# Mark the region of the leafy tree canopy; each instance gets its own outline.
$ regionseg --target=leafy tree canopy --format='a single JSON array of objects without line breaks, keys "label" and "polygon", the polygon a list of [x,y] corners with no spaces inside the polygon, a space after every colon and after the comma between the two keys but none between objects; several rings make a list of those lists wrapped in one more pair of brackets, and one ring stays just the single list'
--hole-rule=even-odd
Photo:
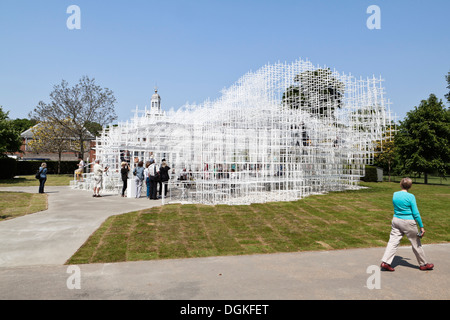
[{"label": "leafy tree canopy", "polygon": [[391,180],[391,173],[393,168],[395,164],[396,157],[395,134],[395,125],[391,124],[386,128],[386,132],[383,135],[382,140],[376,141],[376,146],[375,150],[374,161],[375,165],[387,170],[389,178],[389,183]]},{"label": "leafy tree canopy", "polygon": [[58,175],[60,172],[60,166],[62,154],[65,152],[75,152],[80,149],[79,142],[77,139],[70,138],[72,133],[67,129],[71,124],[71,120],[66,120],[65,127],[56,122],[41,122],[32,128],[33,138],[29,143],[29,146],[33,152],[40,153],[54,153],[58,154]]},{"label": "leafy tree canopy", "polygon": [[11,121],[8,116],[9,112],[4,112],[0,105],[0,155],[4,155],[8,153],[20,152],[20,148],[22,144],[22,141],[20,137],[20,132],[16,129]]},{"label": "leafy tree canopy", "polygon": [[31,119],[22,118],[24,119],[15,119],[10,121],[17,132],[22,133],[27,130],[31,128],[37,124],[37,121],[33,119],[29,120]]},{"label": "leafy tree canopy", "polygon": [[305,71],[295,76],[294,80],[294,84],[287,88],[283,95],[282,100],[283,104],[293,109],[303,109],[313,114],[324,115],[328,115],[332,116],[335,108],[341,108],[345,89],[345,84],[333,76],[331,69],[318,69],[313,71]]},{"label": "leafy tree canopy", "polygon": [[448,102],[450,103],[450,72],[449,72],[447,76],[446,74],[446,80],[448,85],[447,88],[449,91],[445,96],[446,97]]},{"label": "leafy tree canopy", "polygon": [[70,87],[67,81],[63,80],[59,85],[55,85],[53,90],[50,94],[50,102],[46,103],[41,100],[30,116],[44,122],[55,122],[67,129],[71,136],[78,138],[80,147],[80,154],[84,154],[84,141],[91,137],[88,127],[93,123],[104,126],[117,119],[114,107],[116,100],[113,93],[110,89],[101,87],[96,84],[94,80],[84,75],[75,86]]},{"label": "leafy tree canopy", "polygon": [[450,110],[444,106],[443,102],[432,93],[427,100],[422,100],[419,106],[408,112],[404,121],[401,121],[395,141],[403,167],[406,172],[420,172],[425,173],[425,182],[427,182],[427,174],[435,172],[441,175],[447,174],[450,170]]}]

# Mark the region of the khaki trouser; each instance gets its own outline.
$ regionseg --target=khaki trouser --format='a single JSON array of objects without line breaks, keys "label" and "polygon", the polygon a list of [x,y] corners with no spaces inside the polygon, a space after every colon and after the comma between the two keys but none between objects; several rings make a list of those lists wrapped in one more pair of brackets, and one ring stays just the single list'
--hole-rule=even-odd
[{"label": "khaki trouser", "polygon": [[409,220],[401,219],[394,217],[392,221],[392,229],[390,234],[390,238],[385,251],[382,261],[390,265],[392,262],[397,250],[397,248],[403,236],[406,235],[411,243],[412,245],[412,249],[418,261],[419,265],[423,265],[427,264],[425,255],[420,239],[417,235],[418,231],[416,223],[414,220]]}]

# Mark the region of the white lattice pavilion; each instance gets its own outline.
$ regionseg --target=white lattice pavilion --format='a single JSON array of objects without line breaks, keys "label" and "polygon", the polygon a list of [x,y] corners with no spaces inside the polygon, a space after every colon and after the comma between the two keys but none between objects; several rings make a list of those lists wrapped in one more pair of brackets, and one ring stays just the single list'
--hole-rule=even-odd
[{"label": "white lattice pavilion", "polygon": [[[146,161],[153,157],[158,164],[164,158],[175,172],[168,185],[169,193],[164,203],[171,202],[215,204],[242,204],[296,200],[312,194],[357,188],[359,180],[364,174],[364,165],[372,163],[375,142],[381,139],[392,120],[381,79],[375,77],[364,79],[351,76],[326,68],[314,66],[309,61],[299,60],[292,63],[277,63],[246,74],[233,85],[223,91],[219,99],[196,105],[186,105],[175,111],[161,112],[161,99],[156,90],[152,97],[150,110],[136,111],[134,117],[130,120],[104,130],[98,139],[96,153],[101,162],[111,167],[106,186],[112,190],[121,184],[118,172],[122,160],[130,160],[132,168],[135,158]],[[176,180],[184,168],[188,173],[189,181]]]}]

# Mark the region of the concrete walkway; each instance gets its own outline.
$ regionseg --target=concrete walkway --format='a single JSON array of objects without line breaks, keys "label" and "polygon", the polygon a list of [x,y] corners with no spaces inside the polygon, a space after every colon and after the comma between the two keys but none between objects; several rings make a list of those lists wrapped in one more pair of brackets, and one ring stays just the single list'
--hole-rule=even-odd
[{"label": "concrete walkway", "polygon": [[[73,254],[104,221],[110,216],[161,205],[161,200],[149,200],[144,196],[139,199],[131,198],[123,198],[117,195],[105,195],[101,198],[93,198],[91,192],[79,190],[73,190],[69,187],[53,187],[49,186],[44,189],[48,195],[48,210],[0,222],[0,267],[42,265],[63,265]],[[18,191],[32,193],[37,193],[39,187],[14,187],[12,188],[0,188],[0,191]]]},{"label": "concrete walkway", "polygon": [[[347,299],[450,299],[450,244],[425,245],[426,254],[436,266],[434,271],[420,271],[410,247],[401,247],[393,264],[396,269],[394,273],[380,272],[378,267],[385,248],[356,249],[348,250],[202,258],[68,266],[63,265],[67,260],[101,224],[109,216],[160,204],[146,199],[125,199],[118,196],[110,196],[98,199],[92,197],[88,192],[73,190],[67,187],[48,187],[49,197],[49,210],[7,221],[0,222],[0,299],[92,299],[249,300]],[[23,191],[35,192],[35,189],[19,188]],[[76,283],[80,283],[80,289],[70,287]],[[371,284],[379,284],[380,289],[371,288]]]}]

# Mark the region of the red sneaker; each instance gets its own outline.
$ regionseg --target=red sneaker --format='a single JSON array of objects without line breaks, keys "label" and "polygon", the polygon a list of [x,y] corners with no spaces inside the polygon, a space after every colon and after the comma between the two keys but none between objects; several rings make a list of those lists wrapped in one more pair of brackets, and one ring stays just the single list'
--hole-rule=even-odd
[{"label": "red sneaker", "polygon": [[432,264],[428,263],[424,265],[419,267],[421,271],[422,270],[424,271],[427,270],[432,270],[434,268],[434,264]]},{"label": "red sneaker", "polygon": [[382,262],[381,264],[381,268],[385,270],[393,272],[394,271],[396,270],[389,265],[389,264]]}]

